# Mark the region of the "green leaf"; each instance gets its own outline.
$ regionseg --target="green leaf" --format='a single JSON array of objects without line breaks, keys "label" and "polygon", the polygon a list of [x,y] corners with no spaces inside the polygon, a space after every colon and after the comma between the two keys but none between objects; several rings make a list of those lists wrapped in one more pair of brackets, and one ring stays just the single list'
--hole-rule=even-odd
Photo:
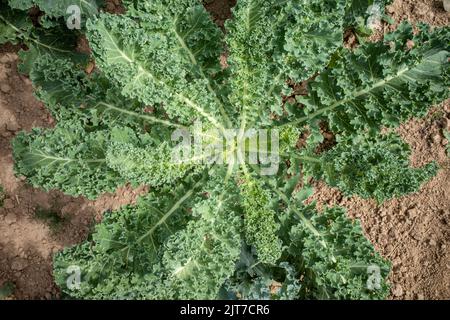
[{"label": "green leaf", "polygon": [[334,148],[324,153],[315,161],[304,161],[304,172],[306,176],[313,176],[317,179],[322,179],[331,186],[339,188],[346,196],[358,195],[364,198],[375,198],[379,203],[392,198],[418,191],[421,185],[435,175],[437,171],[437,163],[431,163],[421,168],[411,168],[409,164],[410,153],[409,146],[394,134],[372,137],[358,136],[351,138],[342,138]]},{"label": "green leaf", "polygon": [[145,104],[157,107],[163,105],[170,118],[189,123],[197,118],[206,120],[216,127],[221,128],[220,119],[226,117],[219,92],[215,87],[214,81],[210,79],[211,73],[220,69],[219,56],[223,47],[221,42],[222,34],[210,19],[203,7],[196,6],[190,7],[181,3],[170,10],[164,10],[158,15],[153,12],[161,6],[160,1],[153,1],[149,6],[148,12],[140,12],[138,19],[131,16],[100,15],[97,19],[88,23],[88,33],[90,44],[94,51],[97,63],[111,81],[121,88],[121,93],[126,97],[136,99]]},{"label": "green leaf", "polygon": [[[309,85],[309,95],[305,97],[299,97],[298,101],[304,105],[303,115],[299,114],[291,124],[301,125],[316,119],[327,120],[332,130],[339,132],[344,131],[349,133],[362,130],[379,130],[381,126],[393,127],[412,117],[424,116],[430,106],[445,99],[449,95],[448,86],[448,66],[450,32],[448,28],[438,28],[429,32],[428,27],[422,26],[419,34],[413,35],[411,26],[407,24],[402,24],[397,31],[385,37],[386,43],[366,43],[362,45],[354,52],[344,52],[334,68],[324,71]],[[412,39],[415,45],[411,50],[407,48],[408,39]]]},{"label": "green leaf", "polygon": [[385,7],[390,4],[393,0],[352,0],[351,3],[346,12],[345,21],[345,26],[350,27],[354,27],[360,30],[367,28],[367,19],[375,14],[375,15],[379,15],[380,21],[384,16]]},{"label": "green leaf", "polygon": [[142,184],[147,184],[155,187],[172,184],[187,174],[191,170],[200,171],[203,169],[201,165],[198,165],[194,162],[188,162],[179,164],[174,162],[172,152],[172,148],[169,143],[164,142],[157,146],[148,146],[142,147],[136,146],[130,143],[116,143],[109,145],[107,152],[107,162],[109,167],[118,172],[129,181],[137,185]]},{"label": "green leaf", "polygon": [[[94,233],[92,246],[88,243],[66,250],[56,256],[54,265],[56,281],[70,296],[99,299],[135,298],[156,299],[210,299],[216,297],[222,283],[233,273],[236,260],[239,256],[241,239],[239,233],[241,220],[234,212],[231,199],[235,196],[230,187],[226,188],[219,178],[208,186],[209,196],[207,200],[197,194],[204,180],[200,179],[195,183],[190,179],[175,189],[164,189],[157,193],[153,192],[139,201],[135,207],[128,206],[107,216]],[[80,290],[71,290],[66,286],[67,276],[66,268],[71,265],[80,266],[81,274]],[[194,206],[191,213],[190,206]]]},{"label": "green leaf", "polygon": [[30,73],[37,59],[44,54],[49,54],[53,59],[62,58],[69,58],[78,63],[85,63],[87,58],[85,54],[75,52],[78,35],[74,32],[60,25],[48,29],[40,28],[34,28],[27,14],[17,10],[12,10],[8,8],[2,8],[7,6],[0,2],[2,9],[0,16],[0,29],[4,29],[0,38],[0,44],[9,41],[13,43],[24,43],[29,49],[19,51],[19,57],[21,61],[19,68],[22,73]]},{"label": "green leaf", "polygon": [[41,129],[35,129],[30,133],[21,133],[14,139],[13,144],[16,174],[25,175],[33,186],[38,186],[46,190],[57,189],[61,190],[65,193],[74,196],[83,195],[91,199],[98,197],[101,193],[114,191],[117,187],[125,182],[119,174],[107,167],[106,162],[106,148],[110,138],[108,131],[87,132],[76,123],[65,122],[54,129],[47,130]]},{"label": "green leaf", "polygon": [[[225,280],[233,274],[240,252],[241,237],[239,232],[241,228],[241,220],[232,205],[224,194],[227,190],[222,190],[222,195],[211,195],[210,199],[199,203],[193,208],[194,214],[200,216],[198,220],[190,222],[184,230],[175,235],[167,242],[162,260],[162,266],[165,270],[165,285],[167,292],[164,298],[181,299],[212,299],[217,298],[219,290]],[[154,298],[150,294],[148,298]]]},{"label": "green leaf", "polygon": [[103,2],[102,0],[8,0],[10,7],[15,9],[28,10],[34,6],[38,6],[40,10],[44,11],[48,16],[53,17],[66,17],[71,15],[67,13],[69,7],[74,5],[80,7],[80,12],[84,18],[90,17],[98,13],[99,7]]},{"label": "green leaf", "polygon": [[313,212],[309,206],[301,209],[290,208],[300,221],[297,225],[292,225],[289,235],[290,244],[288,251],[294,261],[304,268],[304,277],[302,297],[309,299],[384,299],[389,292],[389,286],[382,280],[387,277],[390,266],[379,254],[375,252],[371,244],[364,236],[359,222],[349,220],[345,215],[345,211],[338,207],[325,209],[322,213]]},{"label": "green leaf", "polygon": [[29,32],[34,27],[26,12],[24,12],[17,10],[11,10],[8,6],[4,0],[0,1],[0,44],[11,42],[12,44],[16,44],[23,40],[23,34]]},{"label": "green leaf", "polygon": [[244,228],[247,243],[255,246],[258,258],[262,263],[275,264],[281,255],[281,243],[277,236],[279,226],[275,219],[275,211],[270,208],[270,193],[261,186],[257,180],[249,179],[241,187],[242,201],[244,209]]}]

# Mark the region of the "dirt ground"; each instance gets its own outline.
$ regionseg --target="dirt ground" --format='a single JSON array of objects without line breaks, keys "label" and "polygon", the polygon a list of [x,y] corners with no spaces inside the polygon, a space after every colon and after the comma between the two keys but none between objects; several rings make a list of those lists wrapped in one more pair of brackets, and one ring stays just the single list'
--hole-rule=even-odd
[{"label": "dirt ground", "polygon": [[[78,243],[85,239],[95,222],[100,220],[102,212],[118,208],[122,205],[134,202],[139,194],[145,192],[145,187],[134,191],[128,186],[121,188],[114,194],[105,195],[96,201],[68,197],[57,191],[45,192],[30,187],[23,178],[14,176],[10,141],[20,129],[28,131],[34,127],[51,127],[54,123],[43,105],[34,98],[30,79],[17,73],[17,47],[7,45],[0,48],[0,187],[0,203],[4,197],[0,212],[0,287],[7,282],[15,284],[14,297],[20,299],[52,299],[60,297],[52,278],[52,254],[64,247]],[[378,207],[374,201],[363,200],[357,197],[345,198],[336,190],[317,182],[314,197],[322,205],[340,204],[348,209],[349,216],[361,219],[365,233],[382,255],[392,261],[393,267],[389,280],[392,286],[391,299],[450,299],[450,162],[445,151],[447,141],[443,135],[443,129],[450,130],[450,104],[448,100],[436,108],[423,120],[414,119],[401,126],[398,131],[412,149],[411,165],[420,166],[434,160],[438,162],[442,168],[436,177],[424,185],[417,193],[387,202]],[[395,0],[387,10],[397,23],[402,20],[421,21],[437,26],[449,25],[450,14],[444,11],[442,1],[424,0]],[[222,27],[224,20],[230,16],[229,7],[235,4],[235,0],[214,0],[207,5],[217,23]],[[108,2],[108,11],[121,12],[118,0]],[[396,25],[390,26],[384,23],[381,27],[381,32],[393,29]],[[57,226],[44,217],[57,217]]]}]

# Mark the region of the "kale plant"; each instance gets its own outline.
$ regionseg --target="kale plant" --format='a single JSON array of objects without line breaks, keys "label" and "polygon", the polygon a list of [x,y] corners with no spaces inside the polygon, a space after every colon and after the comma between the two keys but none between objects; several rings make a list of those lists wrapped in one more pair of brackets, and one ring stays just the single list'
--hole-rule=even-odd
[{"label": "kale plant", "polygon": [[[415,33],[407,22],[375,44],[360,38],[360,45],[353,51],[342,46],[344,30],[361,26],[373,1],[325,0],[238,0],[224,32],[215,25],[199,0],[122,1],[127,13],[115,15],[83,7],[82,30],[67,30],[65,16],[47,1],[11,1],[0,0],[0,42],[23,43],[28,48],[20,52],[22,71],[29,74],[39,99],[44,102],[58,123],[51,129],[36,128],[31,133],[20,133],[13,142],[17,173],[26,176],[31,184],[46,190],[57,189],[74,196],[85,196],[92,199],[127,183],[150,186],[150,192],[134,204],[106,214],[87,241],[55,255],[54,276],[62,291],[73,298],[91,299],[381,299],[387,297],[389,265],[365,238],[358,220],[349,220],[343,207],[326,207],[321,213],[305,201],[312,193],[311,178],[321,179],[348,194],[381,201],[415,191],[438,170],[434,163],[418,169],[409,168],[407,147],[397,135],[382,133],[413,117],[425,116],[429,107],[448,98],[450,29],[418,25]],[[184,161],[174,161],[174,153],[181,151],[179,138],[186,132],[197,133],[203,149],[214,150],[199,157],[193,150]],[[336,146],[321,152],[324,124],[335,134]],[[24,10],[37,4],[43,12],[42,23],[33,25]],[[93,53],[89,55],[77,51],[77,38],[86,35]],[[294,95],[293,83],[307,83],[307,92],[292,99],[283,99]],[[79,268],[80,282],[67,282],[73,268]],[[91,73],[85,72],[86,65],[94,60],[97,68]],[[302,148],[297,147],[300,136],[307,137]],[[383,10],[386,1],[375,3]],[[255,132],[266,132],[255,139]]]}]

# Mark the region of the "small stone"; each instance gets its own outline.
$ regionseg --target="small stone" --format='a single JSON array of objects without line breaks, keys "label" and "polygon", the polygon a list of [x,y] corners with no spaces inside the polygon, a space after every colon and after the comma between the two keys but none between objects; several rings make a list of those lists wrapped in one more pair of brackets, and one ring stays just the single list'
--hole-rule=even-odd
[{"label": "small stone", "polygon": [[441,144],[442,140],[442,138],[440,134],[436,134],[433,138],[433,141],[438,144]]},{"label": "small stone", "polygon": [[85,69],[85,71],[87,74],[91,74],[95,67],[95,64],[93,62],[89,62]]},{"label": "small stone", "polygon": [[14,121],[7,123],[6,127],[8,131],[14,132],[20,130],[21,127]]},{"label": "small stone", "polygon": [[403,290],[401,286],[400,285],[396,285],[394,289],[392,290],[392,294],[397,297],[399,297],[403,295]]},{"label": "small stone", "polygon": [[22,81],[27,85],[32,85],[32,81],[27,77],[22,77]]},{"label": "small stone", "polygon": [[407,214],[408,218],[413,218],[417,216],[417,210],[415,209],[410,209],[406,211],[406,216]]},{"label": "small stone", "polygon": [[19,271],[23,270],[24,269],[27,267],[27,261],[24,259],[22,258],[18,258],[14,260],[11,265],[12,270]]},{"label": "small stone", "polygon": [[395,228],[391,228],[388,232],[389,237],[394,238],[396,237],[396,232]]},{"label": "small stone", "polygon": [[12,199],[6,199],[5,201],[4,199],[3,207],[6,209],[13,209],[15,207],[14,203]]},{"label": "small stone", "polygon": [[12,224],[16,223],[17,220],[15,215],[11,213],[9,214],[5,217],[5,221],[8,225],[12,225]]},{"label": "small stone", "polygon": [[5,55],[0,58],[0,63],[4,64],[9,62],[9,57],[6,55]]},{"label": "small stone", "polygon": [[11,91],[11,87],[7,84],[1,84],[0,86],[0,90],[4,93],[9,93]]},{"label": "small stone", "polygon": [[394,260],[393,258],[393,265],[396,266],[400,266],[402,264],[402,260],[398,257],[397,256]]},{"label": "small stone", "polygon": [[420,293],[416,295],[416,299],[419,300],[424,300],[425,299],[423,294],[420,294]]},{"label": "small stone", "polygon": [[429,243],[431,246],[435,246],[437,244],[435,240],[431,239],[430,238]]},{"label": "small stone", "polygon": [[443,4],[444,8],[447,12],[450,12],[450,0],[443,0]]}]

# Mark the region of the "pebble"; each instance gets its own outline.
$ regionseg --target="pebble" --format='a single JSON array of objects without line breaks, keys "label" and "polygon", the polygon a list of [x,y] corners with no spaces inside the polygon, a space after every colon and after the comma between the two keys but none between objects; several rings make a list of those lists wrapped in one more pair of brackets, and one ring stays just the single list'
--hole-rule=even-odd
[{"label": "pebble", "polygon": [[450,12],[450,0],[443,0],[444,9],[448,12]]},{"label": "pebble", "polygon": [[417,211],[416,209],[411,209],[407,210],[406,215],[409,217],[407,218],[412,218],[416,217],[418,212]]},{"label": "pebble", "polygon": [[0,85],[0,90],[4,93],[9,93],[11,91],[11,87],[7,84],[4,84]]},{"label": "pebble", "polygon": [[20,271],[26,268],[27,266],[27,262],[26,260],[22,258],[14,259],[11,265],[12,270],[19,271]]},{"label": "pebble", "polygon": [[5,217],[5,221],[8,225],[12,225],[12,224],[16,223],[17,220],[15,215],[11,213],[9,214]]},{"label": "pebble", "polygon": [[26,85],[32,85],[32,81],[28,78],[27,77],[23,77],[22,80]]},{"label": "pebble", "polygon": [[396,237],[396,233],[397,233],[395,228],[391,228],[388,232],[388,236],[392,238],[395,238]]},{"label": "pebble", "polygon": [[14,202],[12,199],[6,199],[5,201],[4,199],[3,207],[6,209],[13,209],[15,207]]},{"label": "pebble", "polygon": [[87,74],[91,74],[95,67],[95,64],[91,62],[88,62],[90,63],[86,66],[85,71]]},{"label": "pebble", "polygon": [[438,144],[441,144],[442,140],[442,138],[440,134],[436,134],[433,138],[433,141]]},{"label": "pebble", "polygon": [[20,130],[21,127],[15,122],[9,122],[6,126],[7,130],[10,131],[14,132]]},{"label": "pebble", "polygon": [[9,57],[6,55],[2,56],[0,59],[0,63],[3,63],[4,64],[9,62]]},{"label": "pebble", "polygon": [[400,285],[396,285],[394,289],[392,291],[393,295],[397,297],[399,297],[403,295],[403,290],[401,286]]}]

